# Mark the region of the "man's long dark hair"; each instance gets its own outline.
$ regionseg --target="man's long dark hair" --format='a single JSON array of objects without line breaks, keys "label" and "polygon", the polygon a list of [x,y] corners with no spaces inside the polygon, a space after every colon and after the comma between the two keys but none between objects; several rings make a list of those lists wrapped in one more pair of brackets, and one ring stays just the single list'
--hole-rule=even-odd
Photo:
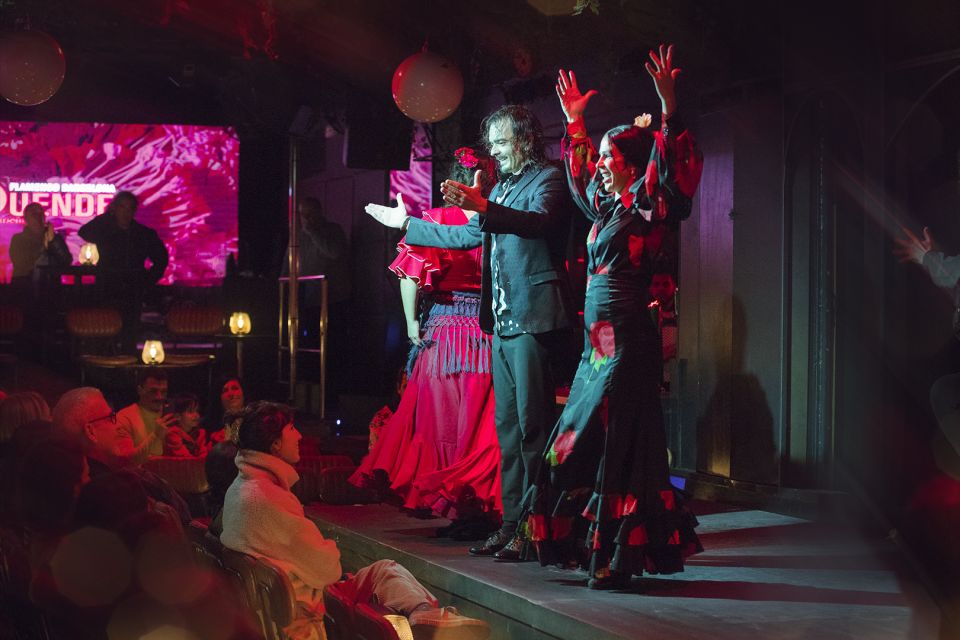
[{"label": "man's long dark hair", "polygon": [[534,113],[528,108],[522,105],[505,105],[486,117],[481,124],[481,129],[484,141],[489,144],[489,132],[491,125],[506,121],[512,124],[514,140],[523,161],[536,167],[540,167],[547,163],[546,151],[543,136],[542,125]]}]

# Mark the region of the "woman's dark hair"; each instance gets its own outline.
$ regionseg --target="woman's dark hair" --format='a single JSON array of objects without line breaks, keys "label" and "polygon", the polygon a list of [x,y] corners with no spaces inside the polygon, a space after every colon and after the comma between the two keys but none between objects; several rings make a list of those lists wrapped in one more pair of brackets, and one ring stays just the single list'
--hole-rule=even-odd
[{"label": "woman's dark hair", "polygon": [[170,401],[170,410],[174,413],[181,414],[187,411],[192,407],[197,407],[199,410],[199,399],[197,395],[189,392],[182,392],[174,396]]},{"label": "woman's dark hair", "polygon": [[[472,147],[462,147],[456,152],[449,171],[448,179],[472,186],[476,170],[481,170],[480,184],[482,195],[486,198],[497,182],[497,170],[496,163],[484,148]],[[474,166],[467,166],[475,162]]]},{"label": "woman's dark hair", "polygon": [[643,128],[632,125],[619,125],[607,131],[605,135],[611,144],[617,148],[629,164],[637,168],[641,176],[646,169],[647,165],[650,160],[654,144],[654,137],[648,128]]},{"label": "woman's dark hair", "polygon": [[511,123],[515,142],[523,162],[530,163],[537,167],[544,165],[547,161],[542,128],[541,124],[533,112],[525,106],[519,105],[505,105],[486,117],[481,124],[481,129],[485,144],[489,144],[489,131],[491,126],[505,121]]},{"label": "woman's dark hair", "polygon": [[271,447],[276,440],[280,439],[284,427],[292,422],[293,416],[292,410],[287,405],[265,401],[259,401],[246,406],[241,415],[242,419],[239,429],[238,444],[241,449],[248,449],[267,453],[271,453]]},{"label": "woman's dark hair", "polygon": [[208,514],[215,517],[222,509],[226,491],[236,477],[239,471],[234,461],[239,448],[234,442],[224,441],[216,444],[207,454],[204,466],[209,485],[209,491],[205,499]]}]

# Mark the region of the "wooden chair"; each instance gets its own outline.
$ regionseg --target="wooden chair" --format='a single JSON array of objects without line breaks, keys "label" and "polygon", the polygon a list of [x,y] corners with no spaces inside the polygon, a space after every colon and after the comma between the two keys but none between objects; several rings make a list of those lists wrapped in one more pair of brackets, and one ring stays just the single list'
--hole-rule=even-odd
[{"label": "wooden chair", "polygon": [[116,340],[123,328],[122,316],[119,311],[113,308],[75,308],[68,311],[66,317],[66,329],[72,340],[75,353],[81,354],[94,351],[89,347],[102,347],[96,350],[96,355],[103,355],[104,350],[110,353],[116,352]]},{"label": "wooden chair", "polygon": [[66,328],[71,340],[71,356],[80,362],[81,370],[81,384],[85,384],[87,367],[97,367],[107,369],[122,369],[136,363],[137,357],[130,355],[116,355],[118,338],[122,330],[123,324],[121,314],[114,308],[75,308],[68,311],[66,317]]},{"label": "wooden chair", "polygon": [[325,609],[324,622],[328,640],[353,640],[356,636],[353,621],[353,605],[352,600],[337,582],[325,588],[323,595]]},{"label": "wooden chair", "polygon": [[178,350],[182,349],[194,352],[201,351],[215,355],[219,349],[220,341],[218,337],[224,327],[224,313],[221,308],[210,306],[195,306],[183,304],[175,304],[167,313],[165,319],[166,330],[173,350]]},{"label": "wooden chair", "polygon": [[257,558],[253,569],[256,588],[259,599],[259,611],[266,640],[283,640],[285,636],[283,630],[292,623],[296,615],[296,595],[292,584],[288,576],[284,571],[265,559]]},{"label": "wooden chair", "polygon": [[247,554],[235,551],[220,545],[219,558],[230,582],[234,585],[242,599],[245,606],[252,611],[260,612],[259,597],[254,573],[257,562],[255,558]]},{"label": "wooden chair", "polygon": [[184,498],[190,508],[193,517],[207,515],[203,497],[209,489],[204,466],[205,458],[198,457],[152,456],[144,462],[143,467],[159,476]]},{"label": "wooden chair", "polygon": [[291,489],[304,505],[321,498],[322,487],[321,481],[324,470],[336,467],[354,467],[352,459],[348,456],[342,455],[316,454],[301,455],[301,459],[296,466],[297,471],[300,476],[300,481]]},{"label": "wooden chair", "polygon": [[356,640],[412,640],[412,636],[408,639],[401,639],[398,633],[391,623],[384,616],[384,611],[366,603],[357,603],[354,609],[354,617],[353,617],[355,636]]}]

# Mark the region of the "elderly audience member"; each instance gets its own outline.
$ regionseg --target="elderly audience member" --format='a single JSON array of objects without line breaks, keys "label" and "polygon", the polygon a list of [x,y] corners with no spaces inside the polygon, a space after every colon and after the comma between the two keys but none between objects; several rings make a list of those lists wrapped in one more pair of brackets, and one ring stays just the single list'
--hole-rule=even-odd
[{"label": "elderly audience member", "polygon": [[59,400],[53,410],[53,430],[55,435],[71,438],[79,442],[89,461],[90,475],[94,477],[120,469],[128,469],[137,475],[145,490],[154,500],[167,504],[177,512],[183,524],[190,523],[191,517],[185,501],[160,477],[137,466],[137,450],[130,429],[119,422],[117,416],[98,389],[90,387],[81,387],[67,392]]}]

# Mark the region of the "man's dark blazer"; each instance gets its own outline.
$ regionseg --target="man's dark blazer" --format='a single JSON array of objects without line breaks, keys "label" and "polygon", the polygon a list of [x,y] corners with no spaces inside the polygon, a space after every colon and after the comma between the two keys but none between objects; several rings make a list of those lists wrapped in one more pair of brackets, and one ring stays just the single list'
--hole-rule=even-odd
[{"label": "man's dark blazer", "polygon": [[484,257],[479,321],[483,332],[493,333],[491,250],[492,240],[496,239],[500,285],[504,291],[513,326],[500,328],[502,336],[523,333],[539,334],[571,326],[568,289],[563,261],[571,207],[564,173],[555,166],[548,165],[538,168],[527,168],[501,204],[494,202],[504,187],[503,182],[497,184],[490,195],[487,212],[477,215],[463,226],[442,226],[410,218],[405,241],[410,244],[455,249],[470,249],[482,244]]}]

